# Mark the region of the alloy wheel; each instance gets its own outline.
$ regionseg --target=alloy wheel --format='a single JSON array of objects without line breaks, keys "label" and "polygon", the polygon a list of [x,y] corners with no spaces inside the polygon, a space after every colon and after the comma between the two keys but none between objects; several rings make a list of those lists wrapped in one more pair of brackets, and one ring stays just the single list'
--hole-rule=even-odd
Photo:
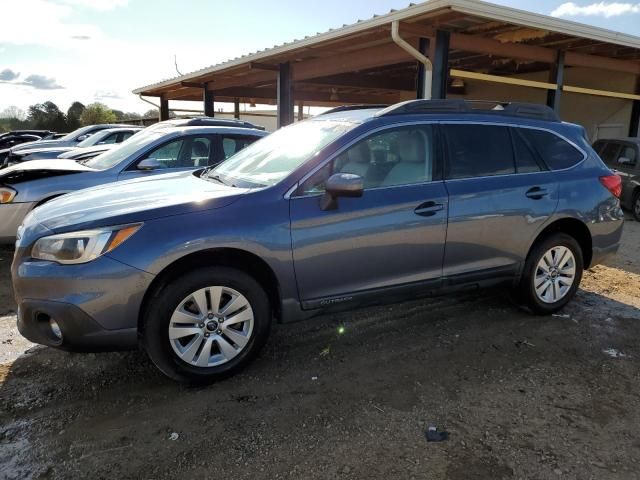
[{"label": "alloy wheel", "polygon": [[250,303],[245,296],[230,287],[222,286],[212,286],[197,290],[182,300],[173,313],[169,325],[169,339],[172,349],[181,360],[195,367],[211,367],[225,364],[241,353],[250,341],[254,325],[254,315]]},{"label": "alloy wheel", "polygon": [[556,246],[551,248],[542,256],[537,265],[534,277],[534,286],[537,297],[543,302],[550,304],[557,302],[566,296],[575,282],[576,270],[576,263],[575,258],[572,252],[569,248],[562,246]]}]

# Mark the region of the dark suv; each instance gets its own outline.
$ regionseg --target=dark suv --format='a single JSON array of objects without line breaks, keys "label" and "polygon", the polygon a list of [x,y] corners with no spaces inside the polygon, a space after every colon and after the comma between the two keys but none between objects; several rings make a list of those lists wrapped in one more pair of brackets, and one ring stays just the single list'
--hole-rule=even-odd
[{"label": "dark suv", "polygon": [[593,147],[607,165],[620,175],[622,182],[621,204],[632,212],[636,220],[640,222],[640,138],[630,137],[629,138],[613,139],[602,139],[595,142]]},{"label": "dark suv", "polygon": [[190,172],[111,184],[66,195],[35,209],[20,227],[12,273],[19,310],[18,327],[32,341],[61,348],[91,350],[142,347],[162,372],[179,381],[211,381],[232,374],[252,360],[266,340],[272,320],[288,322],[330,311],[500,284],[513,288],[524,305],[537,314],[549,314],[563,307],[576,293],[583,271],[617,250],[624,220],[619,201],[620,178],[608,169],[586,141],[582,127],[562,122],[545,106],[506,103],[490,110],[478,110],[474,104],[455,101],[413,101],[384,108],[337,111],[284,128],[253,144],[217,166],[196,173]]}]

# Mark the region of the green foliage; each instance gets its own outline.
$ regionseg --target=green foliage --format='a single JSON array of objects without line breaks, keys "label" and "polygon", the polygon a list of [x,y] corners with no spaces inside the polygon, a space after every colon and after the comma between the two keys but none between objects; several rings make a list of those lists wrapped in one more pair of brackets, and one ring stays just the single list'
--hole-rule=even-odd
[{"label": "green foliage", "polygon": [[73,131],[81,126],[80,118],[86,107],[81,102],[75,101],[69,108],[67,112],[67,128],[69,131]]},{"label": "green foliage", "polygon": [[[7,131],[23,129],[39,129],[60,132],[70,132],[84,125],[104,123],[111,123],[121,121],[139,119],[144,116],[134,112],[123,112],[119,110],[113,110],[101,103],[94,103],[85,107],[80,101],[73,102],[65,114],[52,102],[48,101],[43,103],[30,106],[27,112],[15,106],[10,106],[0,111],[0,133]],[[147,113],[157,117],[159,111],[153,110]]]},{"label": "green foliage", "polygon": [[28,121],[31,126],[36,129],[45,129],[59,132],[63,132],[67,130],[66,117],[53,102],[48,101],[43,103],[30,106],[28,111],[27,118]]},{"label": "green foliage", "polygon": [[87,106],[80,116],[81,125],[88,125],[108,123],[113,123],[117,121],[117,118],[113,111],[105,105],[101,103],[94,103]]}]

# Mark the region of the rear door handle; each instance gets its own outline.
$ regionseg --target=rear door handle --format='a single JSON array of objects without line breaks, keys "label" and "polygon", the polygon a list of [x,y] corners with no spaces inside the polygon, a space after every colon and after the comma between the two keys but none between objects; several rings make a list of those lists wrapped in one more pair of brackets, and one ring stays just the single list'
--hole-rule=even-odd
[{"label": "rear door handle", "polygon": [[439,211],[444,210],[444,205],[433,201],[427,201],[415,208],[414,212],[418,215],[427,217],[435,215]]},{"label": "rear door handle", "polygon": [[541,199],[549,194],[550,193],[546,190],[540,187],[535,186],[537,187],[533,187],[527,191],[525,195],[529,198],[538,200]]}]

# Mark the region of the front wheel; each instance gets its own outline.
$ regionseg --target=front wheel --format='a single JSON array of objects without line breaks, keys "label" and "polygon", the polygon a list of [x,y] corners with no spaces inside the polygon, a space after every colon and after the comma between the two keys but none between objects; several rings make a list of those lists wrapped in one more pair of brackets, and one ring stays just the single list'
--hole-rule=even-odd
[{"label": "front wheel", "polygon": [[158,290],[151,299],[143,319],[142,332],[142,344],[153,363],[166,375],[175,380],[187,383],[209,383],[235,374],[255,357],[267,339],[271,321],[271,311],[267,295],[258,282],[244,272],[230,268],[212,267],[193,271],[175,279]]},{"label": "front wheel", "polygon": [[567,304],[575,294],[581,281],[583,270],[583,257],[581,248],[575,239],[567,234],[558,233],[549,236],[538,242],[533,246],[527,259],[519,288],[520,295],[525,304],[536,314],[545,315],[553,313],[559,310]]}]

